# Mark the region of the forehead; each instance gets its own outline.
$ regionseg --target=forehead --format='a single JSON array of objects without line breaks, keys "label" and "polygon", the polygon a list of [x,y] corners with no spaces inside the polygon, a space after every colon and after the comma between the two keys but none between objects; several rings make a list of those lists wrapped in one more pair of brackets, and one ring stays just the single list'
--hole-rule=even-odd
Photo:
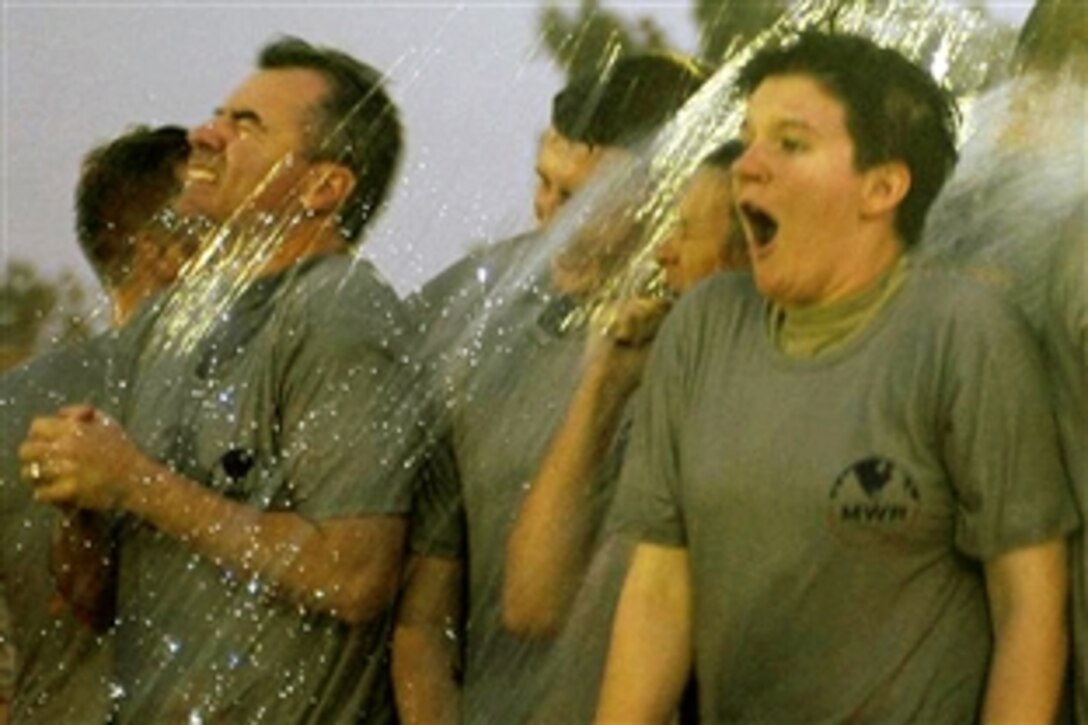
[{"label": "forehead", "polygon": [[327,82],[321,74],[313,70],[302,68],[258,70],[249,75],[231,94],[221,108],[227,112],[250,111],[257,113],[265,124],[270,127],[301,122],[312,107],[320,102],[328,91]]},{"label": "forehead", "polygon": [[772,75],[763,81],[748,98],[745,125],[756,123],[803,126],[819,132],[846,132],[846,108],[842,101],[829,91],[825,85],[813,76],[804,74]]},{"label": "forehead", "polygon": [[719,214],[727,215],[732,204],[731,175],[727,169],[704,165],[698,168],[691,178],[681,198],[680,206],[682,214],[693,216]]},{"label": "forehead", "polygon": [[598,156],[591,147],[586,144],[570,140],[557,132],[554,128],[550,128],[541,135],[537,157],[538,168],[542,173],[570,180],[574,183],[579,183],[592,172],[596,165]]}]

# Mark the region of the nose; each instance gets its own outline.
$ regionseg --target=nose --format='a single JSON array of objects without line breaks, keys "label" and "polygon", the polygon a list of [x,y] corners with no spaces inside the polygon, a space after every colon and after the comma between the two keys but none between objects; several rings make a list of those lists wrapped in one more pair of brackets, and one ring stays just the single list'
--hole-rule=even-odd
[{"label": "nose", "polygon": [[659,266],[666,268],[675,264],[677,260],[676,244],[675,240],[676,234],[674,232],[667,235],[655,251],[655,259]]},{"label": "nose", "polygon": [[194,149],[217,151],[221,150],[225,143],[225,139],[220,119],[214,117],[209,119],[202,124],[190,129],[188,136],[190,146]]},{"label": "nose", "polygon": [[731,169],[734,182],[749,182],[765,180],[769,173],[767,165],[763,156],[761,144],[757,143],[748,143],[736,160],[732,163]]},{"label": "nose", "polygon": [[561,205],[560,195],[558,191],[543,184],[538,184],[534,196],[534,210],[537,221],[541,227],[546,226],[555,214]]}]

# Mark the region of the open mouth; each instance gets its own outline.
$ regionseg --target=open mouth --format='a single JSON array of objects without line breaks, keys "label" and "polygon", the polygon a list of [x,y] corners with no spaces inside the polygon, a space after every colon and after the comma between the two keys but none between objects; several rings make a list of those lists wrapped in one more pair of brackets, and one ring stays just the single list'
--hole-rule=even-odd
[{"label": "open mouth", "polygon": [[778,222],[769,213],[749,202],[745,202],[740,205],[740,212],[745,221],[745,225],[749,231],[749,236],[757,248],[764,248],[771,244],[777,234],[778,228]]}]

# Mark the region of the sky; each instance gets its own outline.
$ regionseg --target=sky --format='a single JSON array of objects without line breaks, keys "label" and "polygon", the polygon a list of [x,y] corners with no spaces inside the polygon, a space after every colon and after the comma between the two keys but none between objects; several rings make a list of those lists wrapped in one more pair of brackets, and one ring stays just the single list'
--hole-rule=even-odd
[{"label": "sky", "polygon": [[[264,2],[189,0],[172,2],[3,0],[0,57],[2,64],[2,106],[0,110],[0,263],[14,258],[31,259],[48,275],[68,268],[89,281],[92,275],[76,247],[72,225],[72,191],[83,153],[135,123],[196,125],[248,74],[257,49],[276,34],[287,33],[346,50],[387,73],[407,129],[407,153],[391,206],[366,237],[364,250],[402,293],[411,290],[455,260],[471,245],[508,236],[530,227],[535,141],[547,123],[551,96],[562,86],[562,77],[537,44],[537,20],[542,1],[488,0],[436,1]],[[652,15],[684,49],[694,49],[695,33],[687,0],[604,0],[604,6],[630,16]],[[1021,22],[1031,6],[1027,0],[990,1],[994,12],[1013,23]]]}]

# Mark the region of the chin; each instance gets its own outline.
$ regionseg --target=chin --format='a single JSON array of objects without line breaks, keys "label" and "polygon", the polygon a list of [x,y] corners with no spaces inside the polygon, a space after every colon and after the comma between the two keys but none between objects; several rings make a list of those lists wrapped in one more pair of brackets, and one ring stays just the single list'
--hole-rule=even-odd
[{"label": "chin", "polygon": [[173,204],[173,209],[179,216],[186,217],[195,217],[207,219],[214,219],[214,215],[209,207],[211,206],[208,199],[200,199],[197,194],[184,193],[177,198]]}]

